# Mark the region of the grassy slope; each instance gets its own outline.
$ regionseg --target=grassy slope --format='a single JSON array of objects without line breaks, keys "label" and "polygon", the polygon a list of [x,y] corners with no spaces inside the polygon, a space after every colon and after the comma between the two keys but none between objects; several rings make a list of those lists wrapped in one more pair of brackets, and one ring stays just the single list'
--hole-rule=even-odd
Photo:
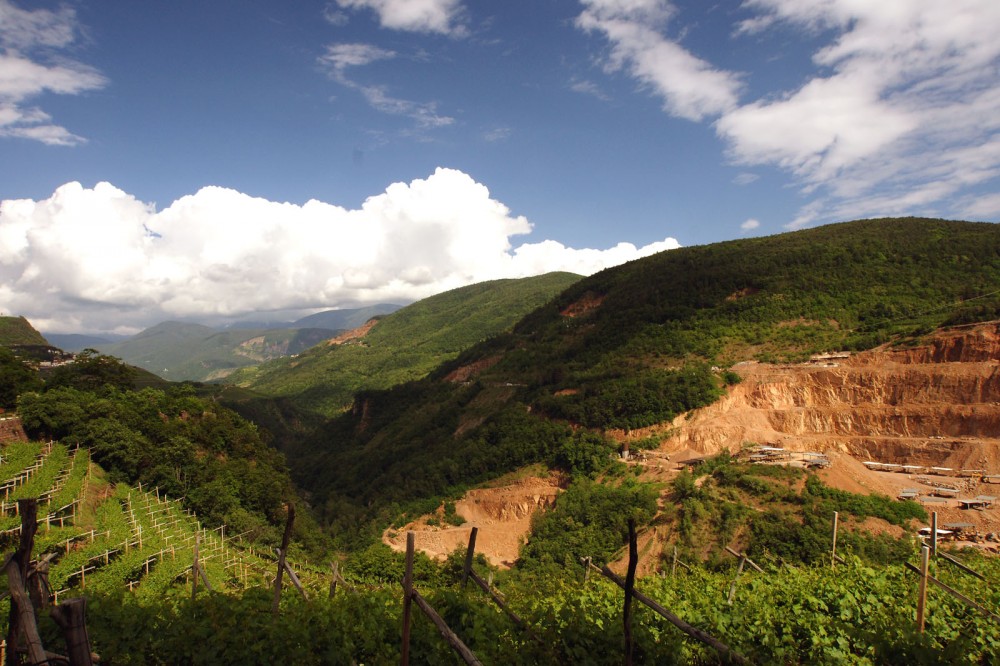
[{"label": "grassy slope", "polygon": [[[555,447],[546,414],[575,413],[620,397],[619,410],[642,424],[665,419],[647,406],[650,391],[670,391],[670,382],[642,382],[635,379],[664,378],[663,369],[699,361],[720,364],[750,358],[800,358],[811,352],[847,347],[862,348],[928,331],[943,323],[1000,317],[1000,225],[905,219],[851,222],[770,237],[673,250],[599,273],[574,284],[552,301],[525,317],[511,334],[485,341],[435,371],[430,379],[367,395],[353,412],[336,419],[289,456],[295,474],[321,505],[325,499],[328,521],[365,503],[369,508],[352,520],[385,520],[393,508],[507,471],[517,464],[542,459]],[[499,356],[503,359],[485,371],[474,385],[457,385],[441,380],[456,367]],[[601,305],[571,317],[560,313],[582,301]],[[615,425],[597,420],[596,429]]]},{"label": "grassy slope", "polygon": [[577,275],[566,273],[552,273],[540,277],[486,282],[454,290],[425,299],[384,317],[364,338],[354,343],[334,346],[319,345],[292,359],[279,359],[261,366],[248,377],[245,373],[240,384],[267,395],[292,398],[301,407],[332,415],[350,403],[358,390],[385,388],[423,376],[446,360],[452,359],[469,346],[508,330],[522,316],[547,301],[579,279]]},{"label": "grassy slope", "polygon": [[18,317],[10,316],[0,316],[0,345],[8,346],[13,345],[49,345],[48,341],[22,316]]}]

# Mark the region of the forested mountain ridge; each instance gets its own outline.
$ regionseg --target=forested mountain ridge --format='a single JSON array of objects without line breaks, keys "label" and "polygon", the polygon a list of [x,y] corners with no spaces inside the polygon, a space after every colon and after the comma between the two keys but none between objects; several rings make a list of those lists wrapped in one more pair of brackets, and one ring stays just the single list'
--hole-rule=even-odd
[{"label": "forested mountain ridge", "polygon": [[282,358],[233,375],[230,382],[268,396],[285,398],[294,402],[301,408],[332,416],[350,405],[355,393],[362,390],[382,389],[424,376],[443,362],[453,358],[473,344],[508,331],[519,318],[547,301],[581,277],[570,273],[552,273],[536,277],[489,281],[456,289],[424,299],[378,319],[375,325],[340,344],[319,344],[294,358]]},{"label": "forested mountain ridge", "polygon": [[97,349],[173,381],[206,381],[223,377],[239,368],[299,352],[336,335],[340,331],[319,328],[251,329],[238,328],[219,330],[205,325],[183,322],[163,322],[141,332],[129,339],[114,343],[98,344]]},{"label": "forested mountain ridge", "polygon": [[0,346],[25,345],[47,345],[50,343],[22,316],[0,316]]},{"label": "forested mountain ridge", "polygon": [[325,506],[327,520],[346,532],[356,523],[385,524],[408,506],[414,511],[439,501],[440,496],[531,462],[542,461],[567,468],[592,466],[595,451],[615,448],[601,433],[668,422],[677,415],[715,400],[726,381],[736,380],[724,368],[740,360],[799,360],[813,353],[841,349],[865,349],[889,341],[916,337],[943,325],[996,318],[1000,310],[1000,227],[988,224],[905,218],[857,221],[767,237],[672,250],[599,273],[579,281],[521,320],[511,333],[489,339],[439,367],[429,378],[384,391],[360,392],[351,412],[331,421],[314,437],[288,453],[294,476]]}]

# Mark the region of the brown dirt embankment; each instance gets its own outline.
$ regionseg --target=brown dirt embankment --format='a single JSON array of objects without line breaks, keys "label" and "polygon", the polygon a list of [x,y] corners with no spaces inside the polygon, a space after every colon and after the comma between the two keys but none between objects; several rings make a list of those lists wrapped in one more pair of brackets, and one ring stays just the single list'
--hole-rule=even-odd
[{"label": "brown dirt embankment", "polygon": [[[509,568],[517,557],[521,544],[530,531],[531,519],[535,512],[554,503],[560,488],[558,476],[543,477],[531,476],[503,486],[471,490],[460,500],[455,503],[456,513],[467,521],[463,526],[428,525],[426,516],[397,530],[386,530],[382,540],[397,551],[406,551],[406,531],[415,531],[415,548],[440,561],[457,548],[466,549],[473,526],[478,528],[476,552],[484,555],[491,564]],[[444,511],[440,509],[435,518],[440,518]]]},{"label": "brown dirt embankment", "polygon": [[27,435],[23,429],[20,419],[16,415],[0,414],[0,443],[4,444],[12,442],[23,442],[28,441]]}]

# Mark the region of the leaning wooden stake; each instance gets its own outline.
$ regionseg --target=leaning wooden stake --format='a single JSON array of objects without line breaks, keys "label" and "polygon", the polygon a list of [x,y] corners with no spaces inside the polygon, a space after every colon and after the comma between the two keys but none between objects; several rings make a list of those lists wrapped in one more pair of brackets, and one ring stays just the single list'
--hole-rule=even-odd
[{"label": "leaning wooden stake", "polygon": [[987,581],[986,577],[967,566],[953,557],[942,551],[937,553],[937,556],[959,568],[961,570],[983,581]]},{"label": "leaning wooden stake", "polygon": [[195,601],[197,596],[197,591],[199,574],[199,556],[200,534],[196,534],[193,556],[192,573],[192,601]]},{"label": "leaning wooden stake", "polygon": [[483,666],[475,655],[448,626],[430,605],[415,589],[412,592],[413,601],[435,625],[443,637],[469,666]]},{"label": "leaning wooden stake", "polygon": [[272,614],[277,616],[279,608],[282,585],[282,580],[285,564],[285,560],[291,536],[295,513],[294,504],[288,503],[288,514],[280,551],[276,577],[274,585],[274,595],[272,607]]},{"label": "leaning wooden stake", "polygon": [[[300,593],[304,600],[307,600],[307,595],[295,572],[287,561],[287,558],[283,563],[285,572],[288,574],[289,578],[293,584]],[[276,548],[275,551],[277,553],[280,559],[280,552]]]},{"label": "leaning wooden stake", "polygon": [[524,630],[534,639],[540,642],[542,641],[521,618],[507,606],[505,601],[494,591],[491,584],[492,578],[492,573],[490,582],[484,580],[471,567],[471,563],[474,555],[475,541],[475,535],[478,528],[473,528],[468,547],[466,561],[470,566],[464,575],[478,585],[485,593],[489,595],[496,605],[504,611],[518,627]]},{"label": "leaning wooden stake", "polygon": [[730,587],[727,598],[727,604],[732,605],[734,599],[738,581],[748,560],[748,559],[745,555],[740,558],[740,560],[737,571],[731,584]]},{"label": "leaning wooden stake", "polygon": [[463,589],[466,586],[473,564],[478,527],[472,527],[471,531],[465,560],[463,569],[462,584]]},{"label": "leaning wooden stake", "polygon": [[[986,617],[991,619],[996,622],[1000,622],[1000,616],[982,605],[940,581],[928,573],[927,581],[935,585],[953,597],[973,608]],[[918,575],[921,575],[921,570],[917,567],[908,562],[904,562],[904,566]]]},{"label": "leaning wooden stake", "polygon": [[67,648],[69,661],[71,666],[92,666],[93,661],[85,619],[86,601],[83,597],[68,600],[50,610],[50,615],[61,629]]},{"label": "leaning wooden stake", "polygon": [[23,499],[17,501],[17,509],[21,519],[21,538],[17,552],[8,557],[4,567],[12,600],[10,612],[9,628],[6,644],[6,662],[11,665],[20,664],[20,659],[18,655],[19,633],[23,633],[30,662],[34,664],[46,663],[47,658],[38,633],[33,607],[26,591],[26,583],[34,536],[37,530],[37,501],[33,499]]},{"label": "leaning wooden stake", "polygon": [[933,556],[937,558],[938,552],[937,544],[938,540],[938,524],[937,511],[932,512],[931,529],[931,551]]},{"label": "leaning wooden stake", "polygon": [[625,666],[633,666],[634,643],[631,624],[632,612],[632,602],[634,590],[635,575],[638,559],[637,541],[634,518],[630,518],[628,522],[629,558],[624,588],[625,597],[624,601],[623,616],[625,651],[624,660]]},{"label": "leaning wooden stake", "polygon": [[765,573],[763,569],[752,560],[744,553],[740,553],[726,545],[725,550],[734,556],[738,558],[745,558],[747,566],[748,565],[755,570],[760,573]]},{"label": "leaning wooden stake", "polygon": [[413,593],[412,578],[415,544],[415,535],[411,530],[407,535],[407,545],[404,577],[402,583],[404,592],[403,605],[403,617],[401,659],[401,666],[409,666],[409,650]]},{"label": "leaning wooden stake", "polygon": [[[633,590],[633,597],[653,610],[670,622],[681,631],[715,649],[724,657],[737,664],[745,666],[750,663],[741,655],[722,642],[707,633],[689,624],[669,611],[664,607],[637,590]],[[591,565],[603,575],[611,580],[624,590],[625,582],[606,565],[599,569],[595,565]]]},{"label": "leaning wooden stake", "polygon": [[836,549],[837,543],[838,520],[839,512],[835,511],[833,515],[832,545],[831,556],[831,568],[835,568],[837,559]]},{"label": "leaning wooden stake", "polygon": [[921,549],[921,558],[920,579],[918,591],[917,610],[917,624],[919,633],[924,633],[925,627],[925,615],[928,577],[929,555],[930,548],[925,544]]}]

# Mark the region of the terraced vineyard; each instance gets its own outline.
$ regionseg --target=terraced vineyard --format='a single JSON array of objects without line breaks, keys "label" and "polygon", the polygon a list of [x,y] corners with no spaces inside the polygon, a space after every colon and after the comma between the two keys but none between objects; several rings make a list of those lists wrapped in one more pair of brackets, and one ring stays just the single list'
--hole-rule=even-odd
[{"label": "terraced vineyard", "polygon": [[[190,588],[196,559],[205,576],[198,583],[211,589],[236,591],[270,585],[276,570],[276,557],[244,544],[243,535],[226,535],[224,526],[213,531],[205,527],[177,501],[161,496],[159,492],[106,483],[99,467],[91,461],[87,448],[70,449],[59,443],[18,442],[0,449],[0,544],[7,552],[15,548],[20,535],[19,499],[38,498],[38,527],[33,558],[49,560],[48,579],[54,602],[87,590],[108,593],[127,587],[139,598],[158,598]],[[293,567],[305,589],[325,590],[329,582],[319,570]]]}]

